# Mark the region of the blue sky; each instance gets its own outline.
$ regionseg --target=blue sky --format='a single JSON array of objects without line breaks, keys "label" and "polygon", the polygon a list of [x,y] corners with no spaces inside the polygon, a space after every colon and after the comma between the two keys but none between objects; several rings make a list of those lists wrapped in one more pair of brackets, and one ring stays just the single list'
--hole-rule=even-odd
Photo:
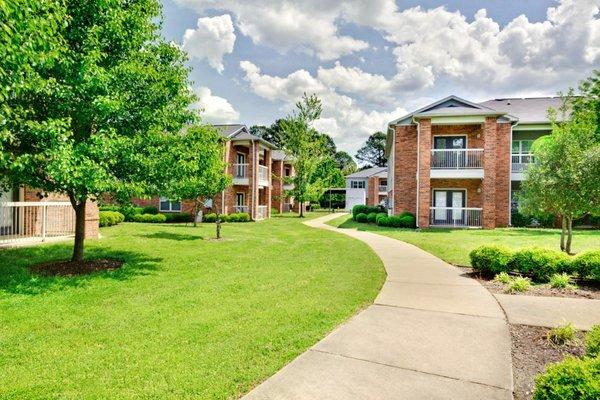
[{"label": "blue sky", "polygon": [[568,0],[556,1],[534,0],[451,1],[337,0],[164,0],[164,37],[181,45],[190,54],[191,77],[199,97],[204,119],[213,123],[269,124],[289,112],[302,92],[315,93],[323,100],[324,112],[316,127],[332,135],[339,148],[354,153],[370,133],[384,129],[386,122],[437,99],[454,94],[476,101],[499,97],[552,95],[575,84],[600,65],[600,41],[599,0]]}]

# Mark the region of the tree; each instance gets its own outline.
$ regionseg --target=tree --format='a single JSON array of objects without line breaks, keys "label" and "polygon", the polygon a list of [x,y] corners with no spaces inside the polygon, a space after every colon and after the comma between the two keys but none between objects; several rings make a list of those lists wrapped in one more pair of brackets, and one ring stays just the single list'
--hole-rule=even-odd
[{"label": "tree", "polygon": [[343,151],[339,151],[335,153],[334,158],[336,162],[338,167],[343,175],[348,175],[357,171],[357,166],[353,159],[347,152]]},{"label": "tree", "polygon": [[552,122],[552,134],[540,138],[534,142],[533,151],[536,161],[528,168],[519,198],[521,211],[529,213],[548,212],[560,216],[562,223],[560,249],[570,254],[571,250],[573,220],[589,213],[600,212],[600,186],[598,182],[600,171],[600,142],[597,135],[597,116],[593,108],[580,108],[578,102],[588,100],[575,98],[571,93],[564,99],[567,105],[572,104],[573,112],[570,119],[562,123],[556,122],[555,113],[551,113]]},{"label": "tree", "polygon": [[323,189],[323,183],[321,179],[316,179],[316,173],[320,165],[324,162],[328,155],[328,145],[323,136],[311,127],[311,123],[320,117],[322,109],[321,102],[315,95],[308,96],[304,95],[301,101],[296,104],[297,110],[280,122],[287,139],[284,145],[284,150],[292,156],[292,163],[296,174],[288,181],[295,186],[290,192],[300,203],[300,218],[304,218],[304,203],[319,197]]},{"label": "tree", "polygon": [[[157,187],[155,179],[161,175],[151,168],[166,150],[165,138],[176,137],[184,125],[195,121],[196,117],[189,107],[194,100],[188,79],[185,53],[160,38],[161,7],[158,0],[59,0],[39,3],[52,3],[52,11],[40,10],[43,15],[61,18],[48,28],[58,38],[45,44],[36,43],[31,58],[43,61],[29,65],[28,75],[36,76],[35,85],[24,85],[4,102],[2,108],[19,117],[3,118],[3,128],[0,140],[0,174],[7,185],[25,185],[68,196],[75,211],[76,223],[72,262],[83,262],[86,203],[106,193],[115,193],[123,197],[143,194]],[[18,13],[9,13],[8,25],[20,28],[22,24]],[[8,75],[20,75],[18,64],[9,65]],[[36,7],[38,2],[21,0],[18,5]],[[3,32],[1,46],[11,48],[16,44],[5,40]]]},{"label": "tree", "polygon": [[282,126],[283,119],[278,119],[268,127],[255,125],[250,127],[250,133],[260,137],[269,142],[273,144],[279,148],[283,148],[286,141],[286,134]]},{"label": "tree", "polygon": [[[224,145],[225,139],[209,126],[204,125],[191,127],[183,132],[179,140],[167,144],[169,155],[160,159],[164,164],[169,163],[161,171],[166,171],[168,175],[161,179],[165,186],[159,192],[169,196],[169,198],[178,200],[189,199],[194,200],[194,226],[196,226],[196,217],[206,201],[212,199],[231,184],[231,177],[225,174]],[[217,238],[220,239],[220,214],[217,208]]]},{"label": "tree", "polygon": [[387,159],[385,155],[386,139],[386,134],[382,132],[376,132],[370,136],[362,147],[357,151],[356,158],[361,161],[372,167],[385,167],[387,164]]}]

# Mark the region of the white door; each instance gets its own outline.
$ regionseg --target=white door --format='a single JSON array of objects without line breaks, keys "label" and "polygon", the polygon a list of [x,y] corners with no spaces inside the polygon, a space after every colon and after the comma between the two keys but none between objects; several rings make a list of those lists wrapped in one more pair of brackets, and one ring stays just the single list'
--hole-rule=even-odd
[{"label": "white door", "polygon": [[461,220],[463,215],[462,211],[464,210],[460,209],[463,207],[464,201],[464,192],[460,191],[454,191],[453,190],[452,195],[453,220]]},{"label": "white door", "polygon": [[446,212],[445,208],[447,207],[447,191],[434,191],[434,207],[437,207],[434,211],[434,219],[438,221],[445,221],[446,217]]},{"label": "white door", "polygon": [[345,207],[346,211],[351,211],[355,205],[366,205],[366,190],[361,188],[360,189],[356,188],[346,188],[346,192]]}]

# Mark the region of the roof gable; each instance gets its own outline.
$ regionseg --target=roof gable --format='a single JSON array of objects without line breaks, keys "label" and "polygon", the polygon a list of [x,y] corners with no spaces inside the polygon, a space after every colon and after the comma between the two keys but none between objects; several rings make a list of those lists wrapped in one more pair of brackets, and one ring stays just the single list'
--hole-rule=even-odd
[{"label": "roof gable", "polygon": [[450,96],[430,104],[413,112],[393,121],[388,124],[391,125],[404,125],[412,123],[412,120],[415,115],[423,113],[432,112],[435,110],[439,113],[443,111],[457,111],[460,109],[461,111],[472,110],[481,110],[482,112],[489,111],[496,111],[484,105],[474,103],[454,95],[450,95]]}]

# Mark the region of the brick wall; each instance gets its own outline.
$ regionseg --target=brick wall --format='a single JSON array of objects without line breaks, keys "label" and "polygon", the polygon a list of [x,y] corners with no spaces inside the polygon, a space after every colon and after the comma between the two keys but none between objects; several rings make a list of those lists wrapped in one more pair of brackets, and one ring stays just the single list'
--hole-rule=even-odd
[{"label": "brick wall", "polygon": [[388,182],[388,185],[392,185],[394,200],[394,205],[393,214],[399,215],[406,210],[414,214],[416,213],[416,198],[417,184],[416,180],[417,162],[417,127],[413,125],[408,126],[396,126],[395,130],[394,147],[394,182]]},{"label": "brick wall", "polygon": [[370,206],[374,206],[378,204],[379,196],[378,192],[379,178],[377,177],[369,177],[368,182],[367,186],[368,186],[366,203]]},{"label": "brick wall", "polygon": [[284,196],[283,184],[284,168],[284,164],[282,160],[272,160],[272,207],[278,210],[279,214],[283,212]]},{"label": "brick wall", "polygon": [[430,119],[422,119],[419,123],[420,127],[419,144],[419,201],[418,208],[419,206],[418,225],[421,228],[425,228],[429,226],[429,215],[431,203],[430,180],[431,151],[432,145],[432,128]]},{"label": "brick wall", "polygon": [[467,135],[467,148],[484,148],[483,130],[481,125],[433,125],[432,128],[432,135],[436,136],[453,135]]},{"label": "brick wall", "polygon": [[496,201],[495,210],[496,214],[495,227],[501,227],[508,226],[509,222],[510,208],[510,178],[511,160],[510,123],[498,123],[497,145],[496,178],[495,186],[496,194],[495,192]]},{"label": "brick wall", "polygon": [[482,193],[483,191],[483,199],[482,203],[483,211],[483,227],[487,229],[495,228],[496,224],[496,183],[498,152],[498,125],[496,117],[486,117],[484,125],[484,175]]}]

